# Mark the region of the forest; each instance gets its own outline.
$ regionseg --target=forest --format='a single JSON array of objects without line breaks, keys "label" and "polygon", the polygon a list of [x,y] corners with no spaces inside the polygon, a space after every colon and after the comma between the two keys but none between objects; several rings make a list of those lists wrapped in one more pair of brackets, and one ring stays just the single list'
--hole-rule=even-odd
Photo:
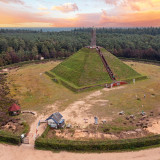
[{"label": "forest", "polygon": [[[2,66],[20,62],[33,60],[37,60],[44,56],[45,59],[56,58],[62,58],[68,57],[83,47],[90,45],[91,33],[92,28],[78,28],[70,31],[52,32],[44,32],[41,30],[37,31],[25,30],[16,29],[18,30],[6,29],[0,29],[0,66]],[[160,61],[160,28],[154,28],[97,28],[97,45],[103,47],[109,51],[113,54],[118,57],[141,59],[153,60]]]}]

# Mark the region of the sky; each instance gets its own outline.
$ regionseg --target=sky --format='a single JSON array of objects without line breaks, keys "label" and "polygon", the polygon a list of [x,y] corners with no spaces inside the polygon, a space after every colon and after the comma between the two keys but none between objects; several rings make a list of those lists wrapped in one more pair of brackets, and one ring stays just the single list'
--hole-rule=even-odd
[{"label": "sky", "polygon": [[0,27],[94,27],[92,26],[99,27],[160,27],[160,0],[0,0]]}]

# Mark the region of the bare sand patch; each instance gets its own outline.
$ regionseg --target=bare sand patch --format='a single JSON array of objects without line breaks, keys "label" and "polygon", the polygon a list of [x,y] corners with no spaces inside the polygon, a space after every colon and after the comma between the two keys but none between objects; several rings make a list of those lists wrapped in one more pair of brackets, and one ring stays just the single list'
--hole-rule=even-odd
[{"label": "bare sand patch", "polygon": [[149,126],[146,130],[152,133],[156,134],[160,134],[160,119],[156,120],[158,119],[154,120],[153,119],[151,126]]},{"label": "bare sand patch", "polygon": [[[103,94],[102,93],[101,91],[97,91],[93,93],[84,98],[79,100],[80,101],[76,101],[68,106],[65,110],[61,112],[64,117],[68,123],[71,123],[72,125],[76,125],[82,128],[86,128],[88,125],[93,124],[94,124],[94,117],[97,115],[92,115],[90,112],[91,107],[95,105],[97,103],[99,103],[100,106],[103,106],[107,104],[108,100],[100,100],[102,99],[95,100],[96,97],[96,99]],[[100,119],[99,119],[100,121],[102,120]]]},{"label": "bare sand patch", "polygon": [[56,130],[56,131],[55,135],[59,137],[64,138],[70,140],[82,140],[97,139],[109,139],[116,140],[119,138],[117,137],[116,136],[112,134],[108,134],[96,132],[95,133],[91,132],[87,131],[89,130],[76,129],[76,130],[73,131],[75,132],[71,132],[68,130],[66,130],[62,132],[60,130]]},{"label": "bare sand patch", "polygon": [[89,95],[85,98],[83,99],[87,100],[90,100],[91,99],[99,96],[103,94],[102,93],[101,91],[97,91]]},{"label": "bare sand patch", "polygon": [[[125,88],[125,86],[121,86],[119,87],[111,88],[107,88],[97,91],[96,91],[85,97],[79,100],[74,102],[71,104],[63,111],[61,113],[66,121],[66,122],[79,127],[84,128],[88,126],[90,124],[94,124],[94,117],[97,115],[92,115],[90,112],[91,107],[98,103],[100,107],[101,106],[106,106],[109,101],[108,100],[98,99],[103,93],[102,91],[110,91],[112,90]],[[50,113],[54,111],[58,110],[58,106],[62,105],[59,103],[61,102],[56,102],[55,104],[47,106],[48,110],[50,110]],[[112,119],[106,117],[106,120],[109,121]],[[102,121],[102,119],[99,119],[99,121]]]}]

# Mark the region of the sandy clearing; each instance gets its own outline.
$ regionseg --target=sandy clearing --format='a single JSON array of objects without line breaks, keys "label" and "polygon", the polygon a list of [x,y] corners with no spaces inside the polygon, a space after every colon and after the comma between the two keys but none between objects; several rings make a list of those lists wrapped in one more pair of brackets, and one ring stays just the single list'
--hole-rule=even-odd
[{"label": "sandy clearing", "polygon": [[74,153],[66,152],[54,153],[50,151],[45,151],[37,150],[30,148],[26,146],[12,146],[8,145],[0,144],[0,160],[90,160],[88,159],[97,160],[160,160],[160,148],[158,148],[146,150],[134,152],[130,152],[112,153]]},{"label": "sandy clearing", "polygon": [[160,134],[160,119],[158,120],[153,120],[152,125],[146,129],[148,131],[155,134]]},{"label": "sandy clearing", "polygon": [[[63,111],[61,113],[66,121],[66,122],[71,124],[75,126],[78,126],[82,128],[86,128],[89,124],[94,124],[94,117],[97,115],[93,115],[89,113],[91,107],[95,105],[97,102],[102,107],[107,105],[108,101],[109,100],[98,99],[103,93],[103,91],[110,91],[114,90],[121,89],[125,88],[125,86],[118,86],[120,87],[110,88],[105,88],[101,90],[97,91],[94,92],[87,96],[86,97],[74,102],[71,104]],[[48,108],[51,112],[56,111],[56,108],[57,110],[59,105],[62,105],[58,103],[60,102],[56,102],[55,104],[45,107]],[[108,118],[105,118],[108,122],[109,121],[112,119]],[[99,119],[99,121],[103,120],[104,118],[102,119]],[[85,119],[87,119],[87,123],[84,122],[86,122]]]},{"label": "sandy clearing", "polygon": [[[82,101],[77,101],[72,104],[69,106],[63,111],[61,113],[64,117],[65,120],[73,125],[83,126],[81,127],[84,128],[90,124],[93,124],[94,122],[94,117],[86,112],[90,109],[91,105],[92,106],[91,104],[87,104],[87,103],[88,102],[80,100]],[[88,124],[87,122],[86,124],[84,119],[89,119],[87,120]]]}]

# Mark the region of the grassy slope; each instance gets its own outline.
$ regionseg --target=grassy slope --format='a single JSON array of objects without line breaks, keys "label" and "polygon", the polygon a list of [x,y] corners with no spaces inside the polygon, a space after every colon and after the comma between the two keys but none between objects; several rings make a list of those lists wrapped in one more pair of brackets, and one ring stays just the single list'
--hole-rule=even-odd
[{"label": "grassy slope", "polygon": [[[74,86],[81,87],[99,84],[107,83],[111,83],[112,81],[107,73],[101,60],[95,49],[82,48],[82,49],[53,69],[52,68],[51,72],[56,74],[59,78],[67,82],[68,82]],[[124,80],[141,77],[142,76],[130,67],[114,56],[106,50],[102,48],[102,51],[111,69],[115,75],[118,81],[119,80]]]},{"label": "grassy slope", "polygon": [[110,53],[106,50],[105,49],[101,49],[101,51],[102,51],[105,58],[111,69],[115,76],[117,80],[123,80],[130,79],[134,78],[141,77],[141,75],[131,68],[131,67],[124,63],[116,57]]},{"label": "grassy slope", "polygon": [[78,81],[80,77],[82,72],[83,72],[83,68],[85,61],[85,54],[82,54],[83,51],[81,50],[63,62],[52,70],[50,71],[53,72],[57,75],[61,77],[63,77],[61,78],[67,81],[71,81],[70,82],[76,85],[78,85]]},{"label": "grassy slope", "polygon": [[90,85],[98,83],[103,83],[104,81],[104,83],[108,82],[108,83],[112,81],[109,76],[106,72],[105,68],[104,67],[103,63],[102,63],[100,58],[96,51],[97,50],[93,50],[87,49],[86,60],[84,68],[84,70],[81,75],[79,82],[80,87],[81,86],[85,86],[83,85],[88,84]]},{"label": "grassy slope", "polygon": [[63,79],[79,87],[83,86],[108,82],[111,82],[111,80],[108,74],[106,74],[106,71],[103,65],[99,56],[96,52],[96,50],[92,50],[85,48],[83,48],[68,59],[62,63],[52,70],[50,70]]}]

